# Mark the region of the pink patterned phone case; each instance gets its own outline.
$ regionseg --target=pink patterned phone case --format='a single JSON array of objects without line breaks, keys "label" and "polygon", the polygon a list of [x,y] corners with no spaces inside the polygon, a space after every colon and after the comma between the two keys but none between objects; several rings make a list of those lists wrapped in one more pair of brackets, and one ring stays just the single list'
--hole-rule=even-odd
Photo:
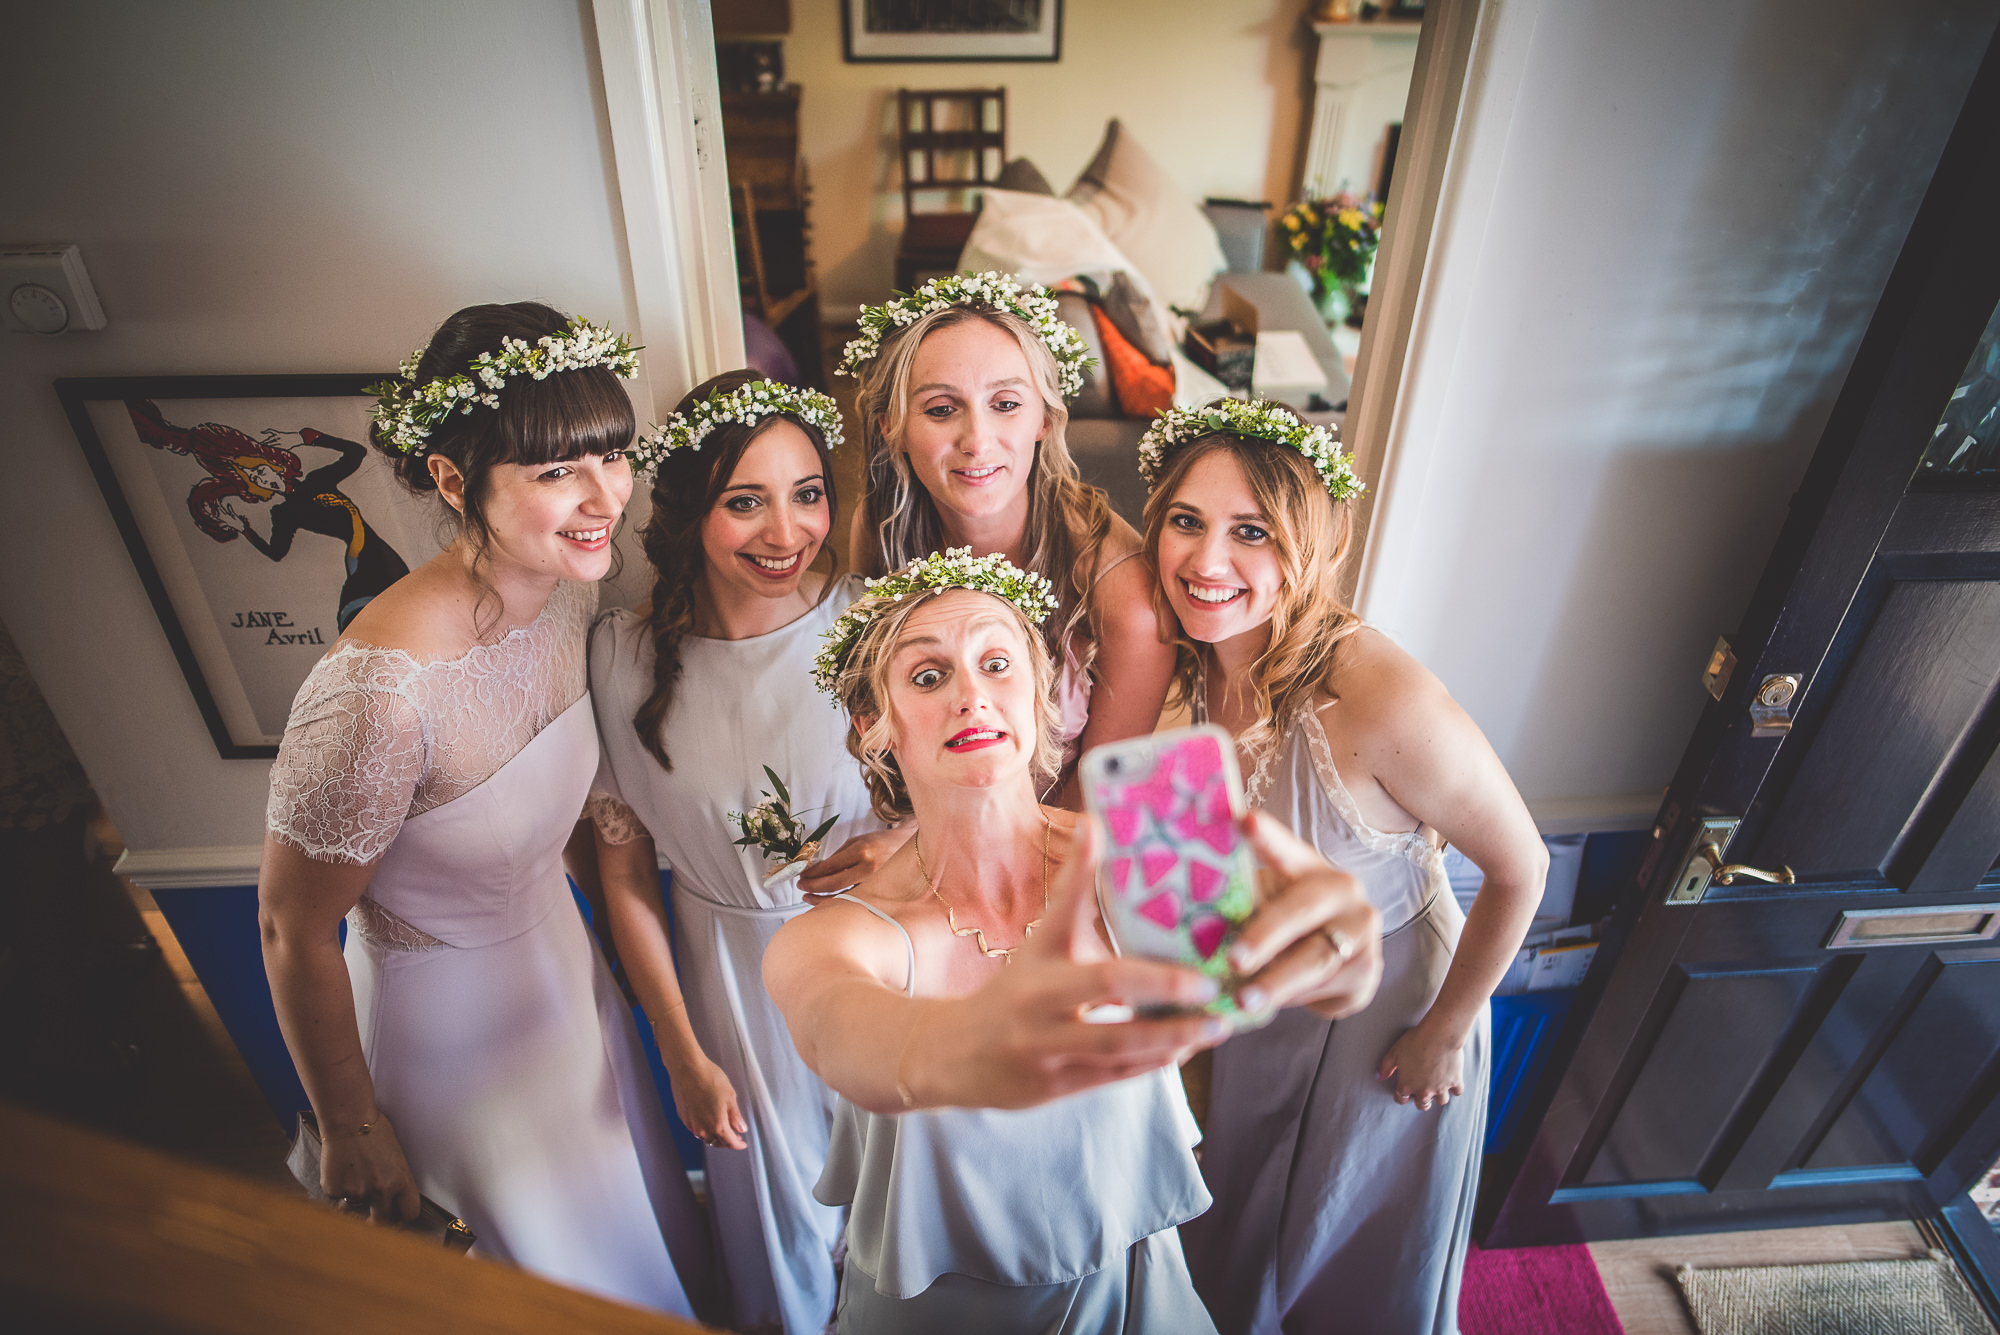
[{"label": "pink patterned phone case", "polygon": [[[1135,738],[1093,749],[1082,758],[1080,769],[1086,803],[1105,828],[1108,843],[1100,877],[1100,900],[1119,951],[1186,965],[1221,980],[1231,977],[1225,951],[1237,926],[1256,905],[1255,858],[1236,827],[1243,800],[1231,740],[1222,728],[1207,725]],[[1235,1001],[1227,993],[1209,1008],[1218,1013],[1236,1015]]]}]

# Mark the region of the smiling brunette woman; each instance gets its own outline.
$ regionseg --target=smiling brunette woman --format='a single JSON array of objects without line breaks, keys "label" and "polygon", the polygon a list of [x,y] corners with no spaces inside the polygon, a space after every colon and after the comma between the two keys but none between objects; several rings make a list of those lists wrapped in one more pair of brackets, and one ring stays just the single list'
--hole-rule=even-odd
[{"label": "smiling brunette woman", "polygon": [[[858,771],[844,753],[844,720],[835,710],[798,702],[822,634],[862,590],[859,577],[829,578],[810,570],[835,519],[830,450],[842,443],[841,418],[828,396],[734,372],[696,387],[643,451],[661,454],[644,546],[656,573],[649,616],[608,611],[591,634],[591,683],[606,759],[590,803],[608,912],[621,940],[621,961],[653,1025],[681,1118],[707,1145],[706,1178],[734,1300],[733,1330],[818,1335],[833,1313],[840,1212],[814,1201],[811,1189],[825,1161],[834,1097],[800,1060],[760,978],[761,959],[772,934],[807,907],[801,892],[851,886],[909,837],[881,829]],[[770,785],[766,765],[788,785],[792,809],[811,825],[839,816],[828,839],[846,841],[802,877],[777,875],[759,848],[737,846],[729,813],[751,811]],[[660,869],[670,867],[680,974],[668,942]]]},{"label": "smiling brunette woman", "polygon": [[[704,1226],[650,1082],[635,1026],[570,897],[560,856],[599,762],[584,663],[586,631],[611,560],[610,536],[631,492],[632,407],[617,379],[637,372],[637,357],[627,341],[535,303],[470,307],[453,315],[380,393],[373,438],[412,488],[441,495],[459,526],[443,552],[372,600],[301,686],[273,769],[259,895],[265,960],[280,1023],[324,1136],[322,1183],[329,1195],[380,1220],[414,1216],[420,1192],[462,1217],[478,1236],[477,1250],[563,1283],[669,1312],[709,1311],[710,1257]],[[348,919],[344,962],[335,926]]]},{"label": "smiling brunette woman", "polygon": [[[1104,1005],[1191,1007],[1214,998],[1216,984],[1190,969],[1111,955],[1092,895],[1098,837],[1087,821],[1038,804],[1032,770],[1054,749],[1057,726],[1049,661],[1035,624],[1051,611],[1047,584],[999,559],[957,552],[916,562],[873,589],[836,622],[816,673],[853,719],[849,748],[862,763],[879,817],[916,816],[919,833],[858,887],[789,922],[770,943],[763,972],[802,1056],[841,1096],[819,1199],[851,1208],[838,1320],[841,1332],[1210,1332],[1213,1328],[1191,1288],[1174,1228],[1209,1204],[1191,1150],[1198,1137],[1173,1064],[1222,1035],[1224,1021],[1198,1014],[1105,1023]],[[1249,831],[1271,875],[1268,898],[1244,928],[1245,969],[1276,1005],[1309,1004],[1337,1016],[1366,1004],[1380,967],[1375,915],[1352,880],[1267,820]],[[1345,962],[1326,943],[1333,927],[1360,944]]]},{"label": "smiling brunette woman", "polygon": [[1055,299],[1041,287],[1023,288],[1003,274],[942,277],[884,306],[863,308],[859,337],[847,346],[841,369],[860,378],[860,415],[868,449],[866,494],[854,517],[850,551],[863,574],[878,575],[939,550],[966,546],[976,555],[996,554],[1049,580],[1060,607],[1041,633],[1058,670],[1060,748],[1044,778],[1043,792],[1073,810],[1081,807],[1072,767],[1083,749],[1153,730],[1168,689],[1174,659],[1150,600],[1150,575],[1138,561],[1138,534],[1111,510],[1102,491],[1083,483],[1065,442],[1066,398],[1080,390],[1087,345],[1059,316]]},{"label": "smiling brunette woman", "polygon": [[[1166,414],[1140,443],[1141,471],[1153,488],[1145,513],[1147,547],[1181,636],[1180,684],[1197,716],[1225,725],[1238,740],[1250,804],[1309,834],[1320,853],[1358,878],[1382,916],[1384,971],[1380,993],[1366,1011],[1338,1025],[1296,1010],[1217,1049],[1202,1170],[1216,1207],[1183,1229],[1189,1267],[1222,1332],[1275,1335],[1280,1329],[1455,1332],[1459,1281],[1468,1242],[1484,1129],[1490,1034],[1486,1002],[1520,945],[1542,891],[1547,854],[1523,803],[1483,735],[1432,674],[1340,603],[1335,586],[1349,540],[1348,501],[1360,487],[1333,437],[1274,404],[1224,402]],[[1469,917],[1461,914],[1446,884],[1439,850],[1449,839],[1486,873]]]}]

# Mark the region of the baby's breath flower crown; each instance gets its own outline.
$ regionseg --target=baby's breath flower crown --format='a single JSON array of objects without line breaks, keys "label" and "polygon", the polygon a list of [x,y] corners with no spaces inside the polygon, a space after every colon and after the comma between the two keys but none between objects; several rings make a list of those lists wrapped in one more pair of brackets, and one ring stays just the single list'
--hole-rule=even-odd
[{"label": "baby's breath flower crown", "polygon": [[1139,469],[1150,489],[1156,485],[1165,459],[1182,445],[1212,433],[1225,431],[1294,449],[1306,457],[1335,501],[1345,501],[1366,490],[1353,470],[1350,456],[1343,452],[1333,432],[1322,426],[1306,424],[1288,409],[1272,402],[1220,399],[1201,407],[1172,409],[1161,414],[1138,442]]},{"label": "baby's breath flower crown", "polygon": [[641,435],[627,452],[636,473],[652,472],[671,452],[681,449],[699,450],[706,437],[722,424],[733,422],[749,425],[769,416],[791,414],[818,428],[829,451],[844,442],[841,416],[834,400],[824,393],[768,380],[756,380],[742,385],[726,394],[716,390],[685,414],[676,413],[649,435]]},{"label": "baby's breath flower crown", "polygon": [[847,344],[837,371],[858,377],[862,366],[879,354],[882,341],[889,334],[929,314],[957,305],[982,306],[1011,313],[1027,321],[1056,360],[1062,396],[1067,399],[1081,392],[1084,372],[1094,363],[1083,335],[1060,317],[1057,298],[1045,288],[1034,284],[1024,288],[1013,276],[990,271],[985,273],[948,275],[933,280],[880,306],[864,306],[859,320],[859,336]]},{"label": "baby's breath flower crown", "polygon": [[869,621],[908,596],[961,588],[989,593],[1011,602],[1033,625],[1040,625],[1059,607],[1050,582],[1041,575],[1021,570],[998,553],[974,559],[968,546],[921,557],[885,577],[866,581],[867,592],[846,610],[823,635],[824,645],[814,660],[813,674],[818,687],[838,702],[837,683],[851,651]]},{"label": "baby's breath flower crown", "polygon": [[470,374],[455,374],[417,383],[417,369],[425,349],[418,349],[399,365],[400,378],[367,386],[364,391],[379,398],[372,416],[389,444],[404,455],[424,455],[429,434],[455,413],[470,414],[475,407],[498,408],[500,391],[512,377],[525,375],[539,381],[556,372],[606,366],[622,379],[637,376],[639,350],[625,337],[580,318],[573,318],[565,332],[543,336],[533,344],[511,337],[503,338],[499,352],[482,352],[471,361]]}]

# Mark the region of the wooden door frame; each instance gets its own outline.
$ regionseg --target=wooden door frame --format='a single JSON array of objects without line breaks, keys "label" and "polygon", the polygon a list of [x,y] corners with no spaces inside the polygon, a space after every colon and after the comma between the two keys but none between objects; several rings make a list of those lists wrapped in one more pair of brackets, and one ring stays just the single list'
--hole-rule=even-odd
[{"label": "wooden door frame", "polygon": [[[1407,375],[1413,349],[1455,338],[1460,322],[1453,312],[1437,309],[1435,232],[1440,217],[1461,207],[1463,199],[1492,198],[1493,182],[1468,179],[1461,142],[1474,82],[1511,100],[1522,74],[1521,61],[1501,70],[1479,48],[1492,32],[1487,19],[1500,0],[1433,0],[1424,13],[1392,176],[1371,295],[1350,389],[1353,408],[1342,435],[1365,490],[1353,505],[1353,549],[1358,555],[1342,569],[1342,593],[1365,617],[1375,569],[1368,537],[1375,514],[1386,505],[1399,458],[1408,451],[1411,401],[1417,388]],[[1539,9],[1545,0],[1507,0],[1511,9]]]},{"label": "wooden door frame", "polygon": [[[1499,1245],[1582,1239],[1582,1226],[1568,1207],[1549,1202],[1598,1120],[1615,1101],[1625,1058],[1580,1071],[1572,1061],[1595,1022],[1637,1035],[1657,987],[1610,986],[1645,971],[1654,985],[1665,975],[1700,910],[1663,902],[1702,815],[1747,815],[1759,786],[1800,763],[1778,740],[1748,745],[1750,694],[1767,673],[1804,673],[1796,728],[1806,736],[1833,692],[1814,692],[1813,676],[1851,608],[1845,599],[1788,597],[1805,571],[1818,588],[1859,589],[1946,402],[2000,298],[2000,247],[1993,243],[1992,221],[2000,209],[2000,36],[1996,35],[1981,64],[1737,634],[1730,637],[1739,661],[1721,697],[1706,706],[1661,806],[1650,850],[1613,921],[1524,1120],[1538,1129],[1494,1165],[1474,1229]],[[1858,445],[1886,438],[1899,442],[1850,469]],[[1637,955],[1624,946],[1643,927]]]},{"label": "wooden door frame", "polygon": [[688,389],[726,370],[744,365],[744,341],[726,167],[721,134],[721,107],[710,0],[591,0],[609,136],[616,171],[635,303],[635,334],[646,349],[638,397],[649,402],[653,420],[663,420]]}]

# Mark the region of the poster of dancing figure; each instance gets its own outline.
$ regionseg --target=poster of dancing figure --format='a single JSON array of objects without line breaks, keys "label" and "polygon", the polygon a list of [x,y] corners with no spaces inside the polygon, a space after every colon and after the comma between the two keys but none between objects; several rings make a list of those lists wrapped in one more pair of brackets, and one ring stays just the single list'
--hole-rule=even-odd
[{"label": "poster of dancing figure", "polygon": [[58,381],[59,394],[219,750],[226,758],[272,756],[304,676],[370,600],[438,550],[437,516],[399,484],[384,459],[366,443],[371,400],[360,388],[376,375],[295,377],[159,378]]}]

